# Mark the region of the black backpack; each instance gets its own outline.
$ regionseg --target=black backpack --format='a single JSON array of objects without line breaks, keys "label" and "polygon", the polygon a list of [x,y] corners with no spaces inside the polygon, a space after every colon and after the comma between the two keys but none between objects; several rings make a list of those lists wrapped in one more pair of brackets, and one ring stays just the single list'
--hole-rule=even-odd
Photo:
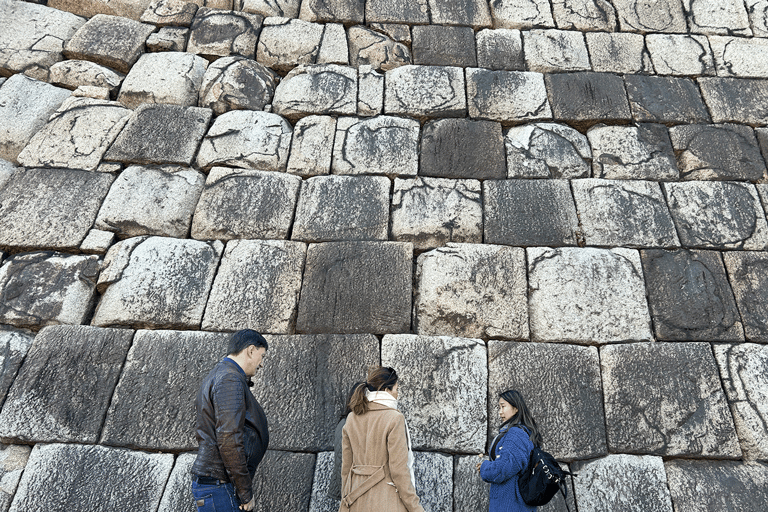
[{"label": "black backpack", "polygon": [[[559,490],[563,495],[564,499],[567,498],[567,489],[565,481],[566,475],[577,476],[576,474],[563,470],[553,456],[535,445],[531,452],[528,465],[518,477],[518,486],[523,501],[529,506],[538,506],[548,504]],[[566,501],[566,509],[570,512]]]}]

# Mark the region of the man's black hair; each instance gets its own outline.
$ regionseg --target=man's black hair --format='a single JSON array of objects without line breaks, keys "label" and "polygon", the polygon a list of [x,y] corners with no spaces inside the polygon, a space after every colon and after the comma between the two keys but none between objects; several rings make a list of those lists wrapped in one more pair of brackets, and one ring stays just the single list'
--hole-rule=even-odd
[{"label": "man's black hair", "polygon": [[261,348],[268,349],[268,342],[261,334],[256,331],[250,329],[246,329],[235,332],[230,339],[228,355],[236,355],[238,354],[251,345]]}]

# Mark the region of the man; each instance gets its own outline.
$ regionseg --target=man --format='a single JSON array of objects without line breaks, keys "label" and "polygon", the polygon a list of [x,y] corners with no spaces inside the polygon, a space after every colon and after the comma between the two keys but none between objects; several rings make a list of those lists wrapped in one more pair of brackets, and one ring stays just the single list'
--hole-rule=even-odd
[{"label": "man", "polygon": [[228,355],[214,367],[204,380],[196,399],[197,422],[196,435],[199,446],[198,454],[191,471],[193,477],[192,490],[199,512],[217,511],[226,512],[241,510],[250,511],[254,509],[255,501],[252,490],[252,482],[256,468],[266,452],[269,440],[267,420],[263,410],[248,388],[253,385],[250,379],[262,365],[268,344],[264,337],[256,331],[246,329],[234,333],[230,341]]}]

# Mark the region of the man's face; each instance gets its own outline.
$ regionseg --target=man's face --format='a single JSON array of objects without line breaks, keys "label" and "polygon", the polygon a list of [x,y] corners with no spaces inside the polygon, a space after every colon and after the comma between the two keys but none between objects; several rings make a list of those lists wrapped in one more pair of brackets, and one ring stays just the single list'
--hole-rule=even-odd
[{"label": "man's face", "polygon": [[251,345],[245,350],[248,357],[245,370],[247,375],[251,377],[255,375],[256,371],[263,366],[266,350],[264,347],[258,347]]}]

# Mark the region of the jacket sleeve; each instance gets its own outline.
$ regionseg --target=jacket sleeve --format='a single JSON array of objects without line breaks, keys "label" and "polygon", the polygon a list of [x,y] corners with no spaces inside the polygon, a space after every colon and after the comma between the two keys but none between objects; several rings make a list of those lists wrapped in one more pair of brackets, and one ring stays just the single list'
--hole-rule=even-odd
[{"label": "jacket sleeve", "polygon": [[348,479],[351,470],[353,459],[352,450],[346,426],[342,428],[342,457],[341,472],[340,489],[341,499],[345,496],[347,489],[346,483]]},{"label": "jacket sleeve", "polygon": [[519,473],[526,468],[530,457],[530,442],[526,433],[518,428],[512,428],[497,445],[497,458],[493,461],[487,460],[482,463],[480,470],[480,475],[483,480],[490,483],[500,484],[505,482]]},{"label": "jacket sleeve", "polygon": [[400,499],[409,512],[423,512],[424,510],[416,493],[407,463],[408,461],[408,446],[405,422],[403,415],[398,413],[392,429],[388,432],[387,439],[387,445],[389,460],[389,467],[390,475],[397,490]]},{"label": "jacket sleeve", "polygon": [[246,406],[244,392],[246,391],[240,379],[234,375],[224,375],[222,379],[213,386],[212,399],[216,420],[216,436],[219,452],[227,472],[239,498],[242,503],[248,503],[252,498],[252,484],[247,465],[247,459],[244,444],[244,431],[246,411]]}]

